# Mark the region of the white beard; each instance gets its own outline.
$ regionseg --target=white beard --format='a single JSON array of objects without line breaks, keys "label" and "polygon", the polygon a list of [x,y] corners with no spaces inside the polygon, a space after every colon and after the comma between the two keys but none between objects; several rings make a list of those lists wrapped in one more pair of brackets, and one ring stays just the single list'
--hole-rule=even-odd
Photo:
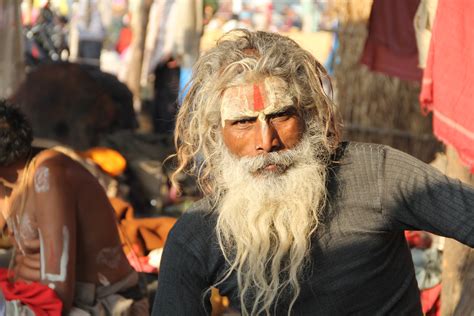
[{"label": "white beard", "polygon": [[[300,290],[299,277],[308,258],[311,236],[317,227],[319,214],[326,202],[326,179],[327,155],[322,154],[321,137],[306,135],[296,147],[292,149],[255,157],[235,158],[224,146],[220,156],[220,168],[216,181],[223,192],[217,202],[218,218],[216,230],[220,246],[231,267],[226,278],[232,271],[236,271],[241,298],[242,314],[259,314],[263,312],[269,314],[271,307],[283,292],[292,294],[290,310]],[[276,172],[263,169],[270,164],[277,165]]]}]

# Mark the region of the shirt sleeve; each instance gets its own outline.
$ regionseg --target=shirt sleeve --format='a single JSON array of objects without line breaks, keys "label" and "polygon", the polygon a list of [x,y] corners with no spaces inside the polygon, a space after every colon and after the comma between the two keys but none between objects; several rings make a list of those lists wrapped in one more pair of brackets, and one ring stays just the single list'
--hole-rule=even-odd
[{"label": "shirt sleeve", "polygon": [[474,188],[455,179],[449,178],[434,168],[409,155],[394,149],[386,147],[384,151],[384,157],[382,161],[381,172],[382,182],[381,186],[382,204],[382,211],[390,218],[394,229],[417,230],[425,230],[441,236],[453,238],[469,246],[474,248]]},{"label": "shirt sleeve", "polygon": [[211,311],[210,296],[210,286],[206,276],[206,265],[204,261],[205,254],[198,252],[195,246],[196,240],[189,241],[182,237],[183,233],[182,228],[184,227],[178,222],[168,236],[161,263],[158,280],[158,287],[155,298],[152,314],[162,316],[171,315],[175,316],[184,315],[210,315]]}]

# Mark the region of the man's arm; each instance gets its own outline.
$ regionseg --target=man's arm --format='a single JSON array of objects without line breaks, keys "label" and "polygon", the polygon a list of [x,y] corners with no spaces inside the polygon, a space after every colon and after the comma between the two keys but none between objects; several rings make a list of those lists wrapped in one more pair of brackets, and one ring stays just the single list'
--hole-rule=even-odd
[{"label": "man's arm", "polygon": [[35,197],[34,201],[35,213],[38,226],[40,249],[40,281],[54,290],[63,302],[64,312],[68,312],[72,305],[74,293],[75,277],[76,247],[76,190],[81,188],[75,188],[73,177],[70,166],[72,162],[67,158],[62,156],[55,156],[37,165],[35,172],[32,185]]},{"label": "man's arm", "polygon": [[394,228],[410,230],[426,230],[442,236],[453,238],[469,246],[474,248],[474,188],[444,175],[432,167],[402,152],[386,147],[384,151],[385,157],[381,170],[383,179],[381,187],[383,212],[391,218]]}]

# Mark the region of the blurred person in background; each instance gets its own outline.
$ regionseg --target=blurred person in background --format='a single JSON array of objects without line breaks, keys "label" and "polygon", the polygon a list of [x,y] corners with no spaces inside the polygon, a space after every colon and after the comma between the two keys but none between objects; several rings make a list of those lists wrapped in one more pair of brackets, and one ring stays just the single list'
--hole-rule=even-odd
[{"label": "blurred person in background", "polygon": [[105,36],[105,30],[100,11],[98,8],[98,0],[80,0],[77,4],[77,10],[75,16],[75,26],[76,26],[79,38],[77,58],[81,62],[99,66],[102,47]]}]

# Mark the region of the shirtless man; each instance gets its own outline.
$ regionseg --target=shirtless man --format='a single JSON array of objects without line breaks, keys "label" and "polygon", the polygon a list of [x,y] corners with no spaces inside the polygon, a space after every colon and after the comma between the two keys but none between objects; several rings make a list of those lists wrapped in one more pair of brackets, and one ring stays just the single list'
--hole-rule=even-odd
[{"label": "shirtless man", "polygon": [[[106,296],[101,288],[108,288],[107,294],[121,294],[123,299],[128,301],[128,307],[143,307],[142,312],[147,314],[146,302],[138,286],[138,277],[129,264],[122,250],[113,210],[104,191],[94,177],[79,164],[64,155],[53,150],[42,150],[31,146],[32,132],[24,117],[18,110],[0,100],[0,205],[1,215],[6,221],[15,243],[14,271],[15,279],[42,283],[54,290],[63,303],[63,314],[67,314],[80,308],[94,314],[98,311],[107,310],[106,315],[113,312],[105,307]],[[110,293],[110,285],[117,285],[117,289]],[[134,315],[140,314],[136,308]]]}]

